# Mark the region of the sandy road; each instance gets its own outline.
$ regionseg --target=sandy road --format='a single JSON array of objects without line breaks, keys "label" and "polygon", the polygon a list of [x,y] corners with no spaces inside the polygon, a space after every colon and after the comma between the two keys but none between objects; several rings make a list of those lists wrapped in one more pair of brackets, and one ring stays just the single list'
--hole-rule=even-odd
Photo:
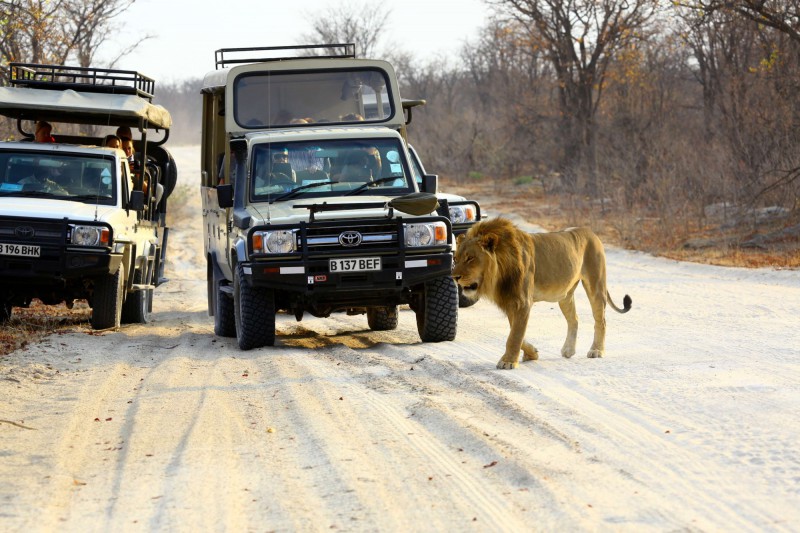
[{"label": "sandy road", "polygon": [[216,338],[206,310],[202,244],[189,224],[173,229],[171,281],[157,290],[152,323],[97,335],[82,326],[0,359],[0,418],[20,425],[0,423],[0,529],[7,531],[533,531],[796,530],[800,521],[800,423],[796,414],[800,399],[800,272],[727,269],[683,264],[615,250],[609,250],[610,289],[618,302],[625,291],[633,296],[635,310],[623,316],[610,312],[607,357],[595,361],[583,357],[591,341],[591,320],[585,296],[577,297],[581,325],[577,355],[568,361],[558,356],[566,327],[554,304],[537,304],[528,332],[542,357],[513,371],[495,371],[508,328],[505,318],[484,301],[461,312],[456,342],[420,344],[411,310],[402,310],[397,331],[371,333],[363,316],[302,320],[279,315],[277,346],[241,353],[231,339]]}]

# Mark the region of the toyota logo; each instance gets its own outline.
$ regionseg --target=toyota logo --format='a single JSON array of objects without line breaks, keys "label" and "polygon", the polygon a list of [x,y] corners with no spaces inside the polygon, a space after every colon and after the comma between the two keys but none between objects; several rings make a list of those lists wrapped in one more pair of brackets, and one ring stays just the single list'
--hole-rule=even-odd
[{"label": "toyota logo", "polygon": [[343,246],[348,247],[352,247],[360,245],[362,241],[362,236],[359,232],[355,231],[345,231],[339,235],[339,243]]},{"label": "toyota logo", "polygon": [[34,237],[35,233],[34,227],[26,226],[17,226],[14,231],[15,236],[22,238],[30,238]]}]

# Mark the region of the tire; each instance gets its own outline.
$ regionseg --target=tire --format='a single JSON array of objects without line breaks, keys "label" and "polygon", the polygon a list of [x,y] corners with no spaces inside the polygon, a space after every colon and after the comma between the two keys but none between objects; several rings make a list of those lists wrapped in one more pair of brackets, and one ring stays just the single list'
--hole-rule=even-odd
[{"label": "tire", "polygon": [[94,292],[92,300],[92,310],[91,325],[93,329],[98,329],[119,328],[121,321],[121,317],[125,287],[124,267],[121,264],[116,273],[105,275],[96,279],[94,285]]},{"label": "tire", "polygon": [[274,300],[274,291],[270,289],[263,289],[250,286],[244,279],[243,267],[239,264],[236,268],[234,279],[234,303],[236,336],[240,350],[248,350],[261,347],[274,345],[275,337],[275,320],[276,312]]},{"label": "tire", "polygon": [[463,290],[461,286],[457,286],[458,288],[458,304],[459,308],[466,308],[471,306],[477,303],[478,299],[471,299],[467,297],[463,294]]},{"label": "tire", "polygon": [[0,293],[0,324],[7,322],[11,318],[13,306],[5,293]]},{"label": "tire", "polygon": [[176,163],[172,155],[165,149],[163,150],[167,155],[166,169],[165,167],[161,178],[161,182],[164,188],[163,199],[165,199],[169,197],[173,191],[177,183],[177,178],[178,176]]},{"label": "tire", "polygon": [[434,342],[451,341],[455,339],[457,327],[458,303],[458,293],[454,280],[448,276],[425,282],[421,300],[415,310],[418,330],[422,342]]},{"label": "tire", "polygon": [[[152,289],[140,291],[135,291],[128,294],[122,307],[121,323],[132,323],[145,324],[150,322],[150,310],[152,303],[153,293]],[[137,270],[134,274],[133,284],[145,284],[149,280],[143,280],[144,275],[141,270]]]},{"label": "tire", "polygon": [[221,290],[221,281],[214,282],[216,292],[214,296],[214,333],[218,336],[232,338],[237,337],[234,301],[229,295]]},{"label": "tire", "polygon": [[398,324],[398,311],[397,306],[390,306],[386,307],[367,308],[367,318],[370,329],[374,331],[386,331],[396,329]]}]

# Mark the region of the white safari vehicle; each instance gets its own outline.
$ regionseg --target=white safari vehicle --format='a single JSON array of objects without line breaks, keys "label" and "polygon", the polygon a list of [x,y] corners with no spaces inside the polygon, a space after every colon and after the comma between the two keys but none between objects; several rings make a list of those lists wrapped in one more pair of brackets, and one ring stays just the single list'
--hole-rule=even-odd
[{"label": "white safari vehicle", "polygon": [[[69,308],[75,299],[87,299],[92,308],[91,324],[96,329],[118,327],[121,322],[148,322],[154,287],[165,281],[163,271],[168,230],[165,223],[167,200],[177,178],[174,160],[161,145],[166,141],[172,118],[164,108],[151,104],[154,81],[135,72],[128,71],[11,63],[9,86],[0,88],[0,114],[15,119],[22,140],[0,144],[0,322],[8,319],[14,306],[26,307],[34,297],[49,305],[65,301]],[[121,149],[100,147],[102,138],[80,133],[81,125],[125,126],[134,132],[134,145],[138,155],[130,160]],[[46,142],[34,141],[33,124],[43,120],[55,125],[55,135]],[[157,130],[161,140],[147,140],[147,130]]]},{"label": "white safari vehicle", "polygon": [[[398,305],[408,304],[415,313],[418,332],[424,343],[455,339],[459,297],[451,276],[453,233],[451,221],[434,196],[437,176],[417,176],[405,139],[405,117],[394,70],[388,62],[355,58],[350,44],[330,47],[285,47],[218,50],[215,70],[206,75],[203,83],[202,188],[209,309],[218,335],[236,337],[241,350],[275,344],[275,313],[285,310],[301,320],[305,313],[322,318],[337,312],[365,314],[371,330],[390,330],[398,326]],[[334,48],[335,56],[296,57],[312,48]]]}]

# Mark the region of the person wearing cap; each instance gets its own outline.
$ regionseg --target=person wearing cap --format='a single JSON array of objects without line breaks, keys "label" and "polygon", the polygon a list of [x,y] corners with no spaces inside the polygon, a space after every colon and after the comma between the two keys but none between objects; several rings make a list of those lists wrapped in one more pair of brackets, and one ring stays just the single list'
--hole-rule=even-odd
[{"label": "person wearing cap", "polygon": [[51,135],[52,131],[52,125],[45,121],[37,121],[35,129],[35,134],[34,138],[36,142],[52,143],[56,142],[55,138]]},{"label": "person wearing cap", "polygon": [[296,174],[289,161],[289,154],[288,150],[284,148],[273,152],[272,157],[272,173],[277,174],[282,174],[296,182]]}]

